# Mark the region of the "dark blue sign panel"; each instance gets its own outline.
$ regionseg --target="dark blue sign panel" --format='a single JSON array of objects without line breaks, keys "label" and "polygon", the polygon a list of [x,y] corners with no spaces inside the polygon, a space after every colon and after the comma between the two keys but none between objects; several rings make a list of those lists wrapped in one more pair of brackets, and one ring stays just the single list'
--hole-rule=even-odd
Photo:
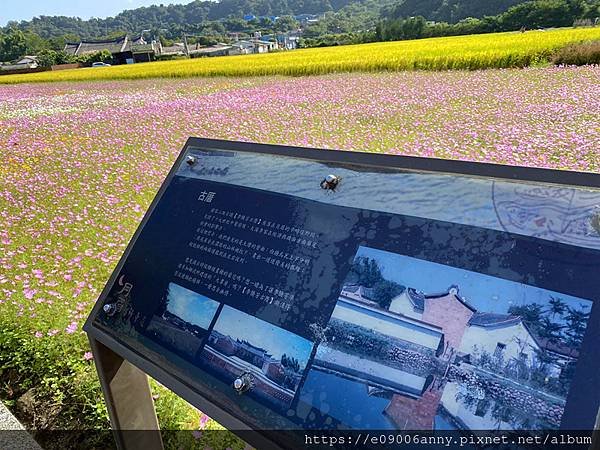
[{"label": "dark blue sign panel", "polygon": [[588,388],[597,385],[600,368],[592,350],[600,341],[600,314],[594,304],[600,291],[600,191],[581,173],[585,186],[538,182],[556,172],[530,172],[532,180],[514,180],[499,168],[498,176],[481,177],[449,170],[403,170],[403,159],[391,157],[384,168],[376,158],[368,165],[358,164],[350,154],[314,160],[296,149],[272,151],[248,144],[193,140],[184,150],[85,327],[110,347],[113,342],[135,354],[148,367],[160,367],[224,413],[256,429],[549,430],[594,428],[600,392]]}]

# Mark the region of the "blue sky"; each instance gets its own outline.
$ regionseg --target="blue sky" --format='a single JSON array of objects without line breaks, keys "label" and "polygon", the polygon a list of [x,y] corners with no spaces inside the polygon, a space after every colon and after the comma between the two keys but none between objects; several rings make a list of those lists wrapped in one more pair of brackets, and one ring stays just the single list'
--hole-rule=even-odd
[{"label": "blue sky", "polygon": [[190,323],[194,324],[204,329],[208,329],[220,303],[182,287],[174,283],[169,283],[167,310],[171,313]]},{"label": "blue sky", "polygon": [[100,1],[92,0],[26,0],[22,1],[8,0],[3,0],[0,9],[0,26],[4,26],[9,21],[14,20],[18,21],[23,20],[28,20],[36,16],[45,15],[61,15],[70,17],[74,16],[86,19],[93,17],[103,18],[113,16],[126,9],[133,9],[142,6],[149,6],[155,4],[186,4],[191,2],[191,0],[185,0],[181,1],[175,0],[104,0]]},{"label": "blue sky", "polygon": [[506,313],[510,305],[521,305],[534,302],[546,305],[551,296],[558,296],[571,307],[591,306],[591,302],[574,297],[547,290],[457,268],[366,247],[360,247],[357,256],[364,256],[374,258],[379,262],[384,278],[397,282],[405,286],[414,288],[427,294],[432,293],[446,292],[450,286],[454,284],[459,286],[459,294],[466,298],[469,303],[480,311],[485,312]]},{"label": "blue sky", "polygon": [[284,353],[288,356],[292,356],[296,358],[302,367],[306,366],[313,344],[309,341],[295,334],[225,305],[213,329],[234,339],[245,340],[255,346],[263,348],[275,358],[279,360]]}]

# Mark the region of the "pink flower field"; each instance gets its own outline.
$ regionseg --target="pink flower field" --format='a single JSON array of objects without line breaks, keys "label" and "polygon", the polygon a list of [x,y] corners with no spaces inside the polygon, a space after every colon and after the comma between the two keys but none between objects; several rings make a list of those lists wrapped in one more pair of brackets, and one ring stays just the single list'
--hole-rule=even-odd
[{"label": "pink flower field", "polygon": [[[600,172],[600,66],[575,68],[540,68],[462,72],[411,72],[375,74],[354,74],[301,78],[229,78],[14,85],[0,85],[0,145],[3,153],[0,168],[0,334],[12,330],[32,364],[51,350],[57,358],[72,357],[67,377],[93,377],[91,358],[81,325],[188,135],[193,136],[482,161]],[[4,379],[0,368],[0,385],[0,397],[16,399],[22,392],[9,392],[22,384],[17,375]],[[14,342],[0,337],[0,367],[4,353]],[[4,364],[17,364],[4,358]]]}]

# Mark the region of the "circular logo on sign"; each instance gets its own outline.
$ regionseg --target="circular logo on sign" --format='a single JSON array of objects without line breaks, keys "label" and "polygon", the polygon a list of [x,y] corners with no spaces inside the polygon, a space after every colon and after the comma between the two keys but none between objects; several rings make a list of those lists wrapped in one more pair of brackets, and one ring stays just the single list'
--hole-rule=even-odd
[{"label": "circular logo on sign", "polygon": [[505,231],[512,232],[583,247],[600,249],[600,192],[578,188],[516,183],[495,181],[493,185],[493,196],[494,206],[498,220]]}]

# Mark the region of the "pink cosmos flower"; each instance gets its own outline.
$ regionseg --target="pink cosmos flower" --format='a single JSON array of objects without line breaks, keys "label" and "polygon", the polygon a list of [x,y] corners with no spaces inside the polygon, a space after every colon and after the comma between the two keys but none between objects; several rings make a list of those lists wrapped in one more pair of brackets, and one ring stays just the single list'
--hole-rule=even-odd
[{"label": "pink cosmos flower", "polygon": [[193,430],[195,431],[192,431],[192,436],[195,438],[193,439],[199,440],[202,436],[203,435],[202,431],[197,430]]},{"label": "pink cosmos flower", "polygon": [[199,429],[203,429],[208,425],[206,424],[210,421],[210,417],[204,414],[202,414],[199,420]]}]

